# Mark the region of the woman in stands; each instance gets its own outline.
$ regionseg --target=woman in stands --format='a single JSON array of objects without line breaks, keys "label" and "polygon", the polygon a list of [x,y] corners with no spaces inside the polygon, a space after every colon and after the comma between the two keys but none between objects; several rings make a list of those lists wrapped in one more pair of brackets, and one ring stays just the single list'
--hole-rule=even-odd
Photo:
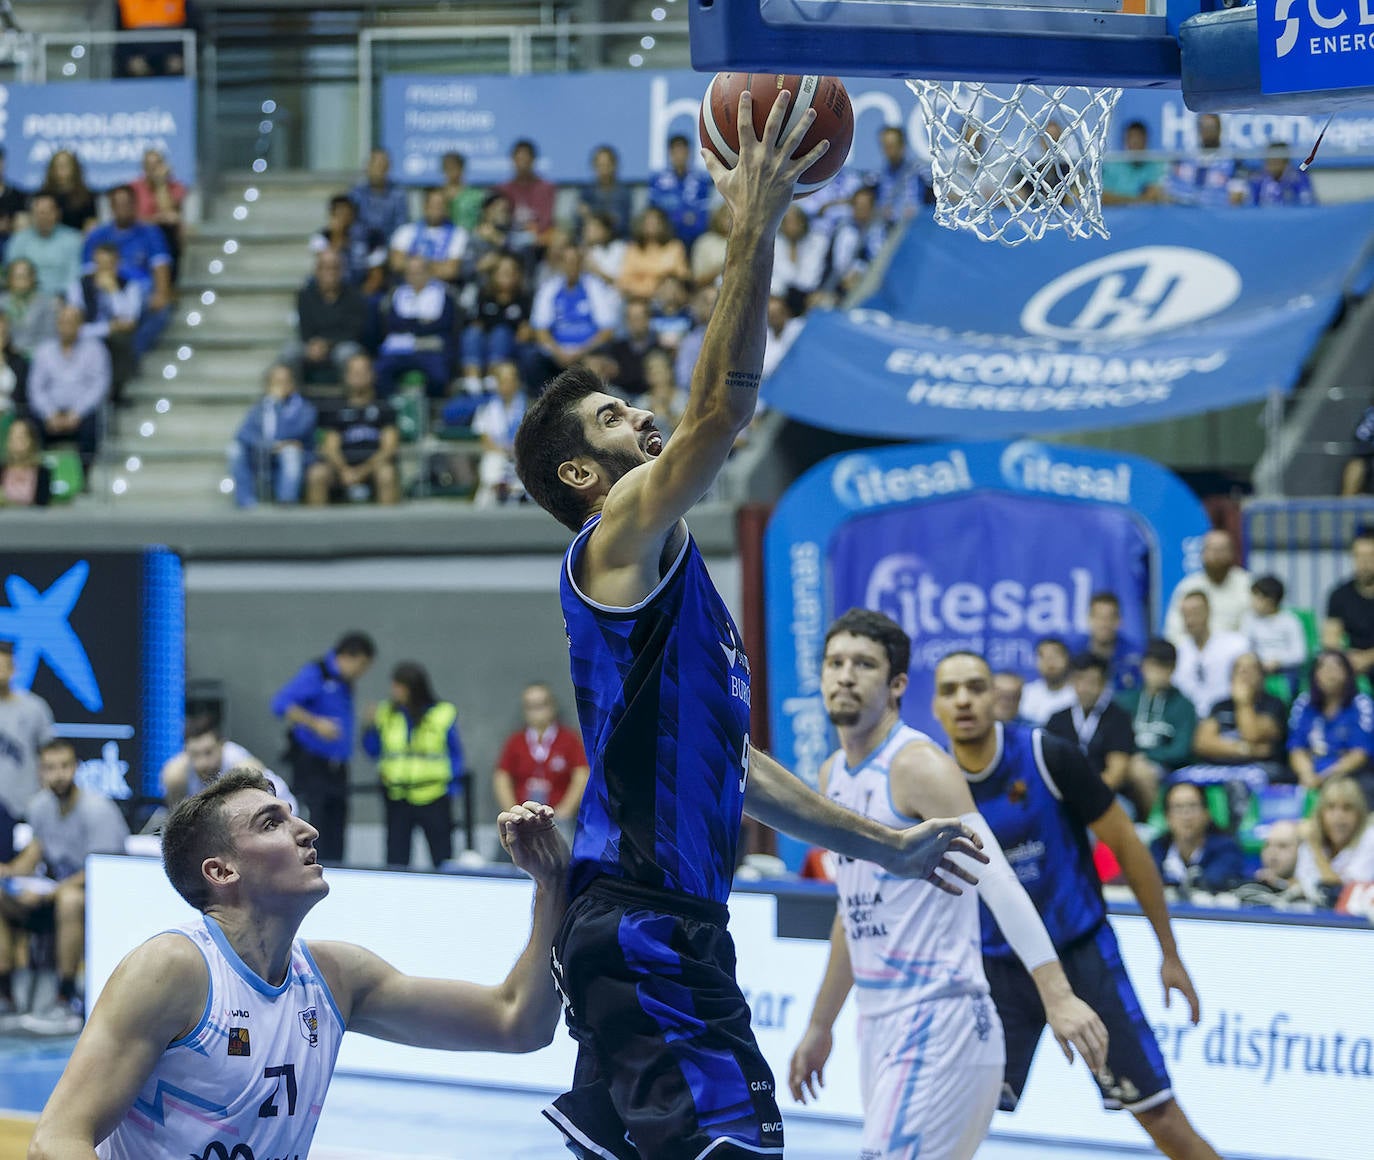
[{"label": "woman in stands", "polygon": [[1374,881],[1374,829],[1368,825],[1369,809],[1359,786],[1350,777],[1330,778],[1321,788],[1315,813],[1302,824],[1302,841],[1299,847],[1294,876],[1308,896],[1327,905],[1333,905],[1345,883]]},{"label": "woman in stands", "polygon": [[1300,784],[1310,789],[1319,787],[1325,780],[1352,776],[1364,792],[1367,804],[1374,795],[1374,769],[1370,769],[1369,756],[1374,747],[1374,700],[1357,689],[1355,673],[1347,656],[1338,649],[1323,649],[1313,661],[1309,689],[1295,700],[1290,717],[1289,740],[1289,763]]},{"label": "woman in stands", "polygon": [[661,209],[650,207],[644,211],[636,225],[631,243],[626,249],[617,285],[625,297],[651,299],[664,276],[671,275],[690,279],[690,269],[684,244],[674,235],[670,219]]},{"label": "woman in stands", "polygon": [[36,427],[29,419],[17,418],[11,424],[6,434],[4,459],[0,466],[0,507],[47,506],[50,501],[51,487],[51,471],[43,464],[41,448]]},{"label": "woman in stands", "polygon": [[59,150],[51,157],[40,192],[52,195],[58,201],[62,224],[84,233],[97,222],[96,198],[87,186],[80,160],[71,151]]}]

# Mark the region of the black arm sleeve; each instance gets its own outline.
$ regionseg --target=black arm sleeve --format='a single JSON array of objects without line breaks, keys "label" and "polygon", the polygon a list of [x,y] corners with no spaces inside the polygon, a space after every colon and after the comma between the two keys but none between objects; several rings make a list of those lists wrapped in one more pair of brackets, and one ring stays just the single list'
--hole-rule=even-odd
[{"label": "black arm sleeve", "polygon": [[1066,808],[1075,819],[1085,826],[1090,826],[1109,810],[1115,799],[1115,795],[1098,774],[1093,772],[1086,759],[1077,747],[1057,737],[1042,732],[1041,739],[1045,769]]}]

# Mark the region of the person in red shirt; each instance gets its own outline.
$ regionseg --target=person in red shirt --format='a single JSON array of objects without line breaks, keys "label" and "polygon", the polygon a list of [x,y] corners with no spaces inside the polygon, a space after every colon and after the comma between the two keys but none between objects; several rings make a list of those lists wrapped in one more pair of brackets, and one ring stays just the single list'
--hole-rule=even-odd
[{"label": "person in red shirt", "polygon": [[510,248],[523,255],[530,254],[541,256],[544,247],[548,245],[555,226],[554,216],[557,187],[551,182],[540,177],[536,171],[537,149],[533,141],[521,139],[511,147],[512,174],[510,179],[494,187],[494,191],[503,195],[510,202],[513,213],[513,226],[509,240]]},{"label": "person in red shirt", "polygon": [[143,157],[143,175],[129,184],[134,193],[136,214],[139,221],[157,225],[164,234],[173,264],[173,283],[177,281],[178,268],[184,240],[183,229],[183,205],[187,192],[186,185],[172,177],[170,167],[165,156],[158,149],[147,149]]},{"label": "person in red shirt", "polygon": [[558,821],[570,821],[575,818],[589,773],[589,768],[579,733],[559,721],[558,706],[548,685],[535,681],[522,691],[522,708],[526,728],[510,735],[503,748],[493,778],[494,795],[501,809],[509,808],[503,803],[532,801],[553,806]]}]

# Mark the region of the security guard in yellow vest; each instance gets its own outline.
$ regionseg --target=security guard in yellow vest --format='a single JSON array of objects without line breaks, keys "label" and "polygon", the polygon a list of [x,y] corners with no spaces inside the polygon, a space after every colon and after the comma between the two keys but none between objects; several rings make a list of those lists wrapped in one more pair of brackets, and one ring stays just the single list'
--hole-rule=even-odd
[{"label": "security guard in yellow vest", "polygon": [[413,831],[418,825],[427,841],[433,866],[437,867],[452,857],[452,818],[450,792],[453,782],[463,771],[463,750],[457,726],[457,709],[450,703],[436,699],[426,670],[416,662],[400,662],[392,673],[391,699],[377,706],[363,740],[364,751],[376,759],[385,799],[387,865],[408,866]]}]

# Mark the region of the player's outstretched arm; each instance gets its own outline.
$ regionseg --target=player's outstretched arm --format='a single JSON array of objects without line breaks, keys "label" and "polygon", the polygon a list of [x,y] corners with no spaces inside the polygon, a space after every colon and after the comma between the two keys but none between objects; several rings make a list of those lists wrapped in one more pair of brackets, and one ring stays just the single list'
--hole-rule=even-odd
[{"label": "player's outstretched arm", "polygon": [[517,1053],[537,1050],[553,1040],[561,1005],[548,967],[551,944],[566,907],[567,847],[554,824],[550,807],[528,802],[504,812],[498,817],[501,839],[516,865],[536,879],[536,894],[530,941],[506,979],[495,987],[465,981],[414,977],[402,973],[371,951],[346,943],[311,943],[311,948],[328,980],[348,1029],[389,1041],[444,1050],[484,1050]]},{"label": "player's outstretched arm", "polygon": [[200,951],[182,935],[164,934],[149,940],[126,957],[111,976],[94,1007],[64,1071],[37,1124],[27,1160],[94,1160],[96,1145],[116,1129],[168,1045],[194,1029],[204,1012],[209,985],[208,971]]},{"label": "player's outstretched arm", "polygon": [[1153,858],[1139,837],[1132,822],[1118,802],[1114,803],[1091,827],[1096,837],[1107,845],[1116,857],[1131,889],[1154,931],[1162,952],[1161,974],[1165,1006],[1170,1006],[1170,992],[1177,989],[1189,1005],[1191,1021],[1195,1026],[1200,1020],[1200,1003],[1190,977],[1180,958],[1171,927],[1162,880]]},{"label": "player's outstretched arm", "polygon": [[788,1083],[793,1099],[803,1103],[819,1099],[819,1089],[824,1086],[823,1070],[833,1046],[832,1028],[853,985],[854,979],[841,917],[837,914],[831,928],[829,954],[825,973],[814,1004],[809,1024],[790,1061]]},{"label": "player's outstretched arm", "polygon": [[958,853],[986,863],[977,837],[955,818],[932,819],[899,832],[840,806],[809,788],[772,758],[756,749],[750,751],[745,811],[759,822],[808,842],[848,856],[873,862],[901,877],[925,879],[951,894],[963,893],[954,879],[976,885],[977,877],[951,859],[948,854]]}]

